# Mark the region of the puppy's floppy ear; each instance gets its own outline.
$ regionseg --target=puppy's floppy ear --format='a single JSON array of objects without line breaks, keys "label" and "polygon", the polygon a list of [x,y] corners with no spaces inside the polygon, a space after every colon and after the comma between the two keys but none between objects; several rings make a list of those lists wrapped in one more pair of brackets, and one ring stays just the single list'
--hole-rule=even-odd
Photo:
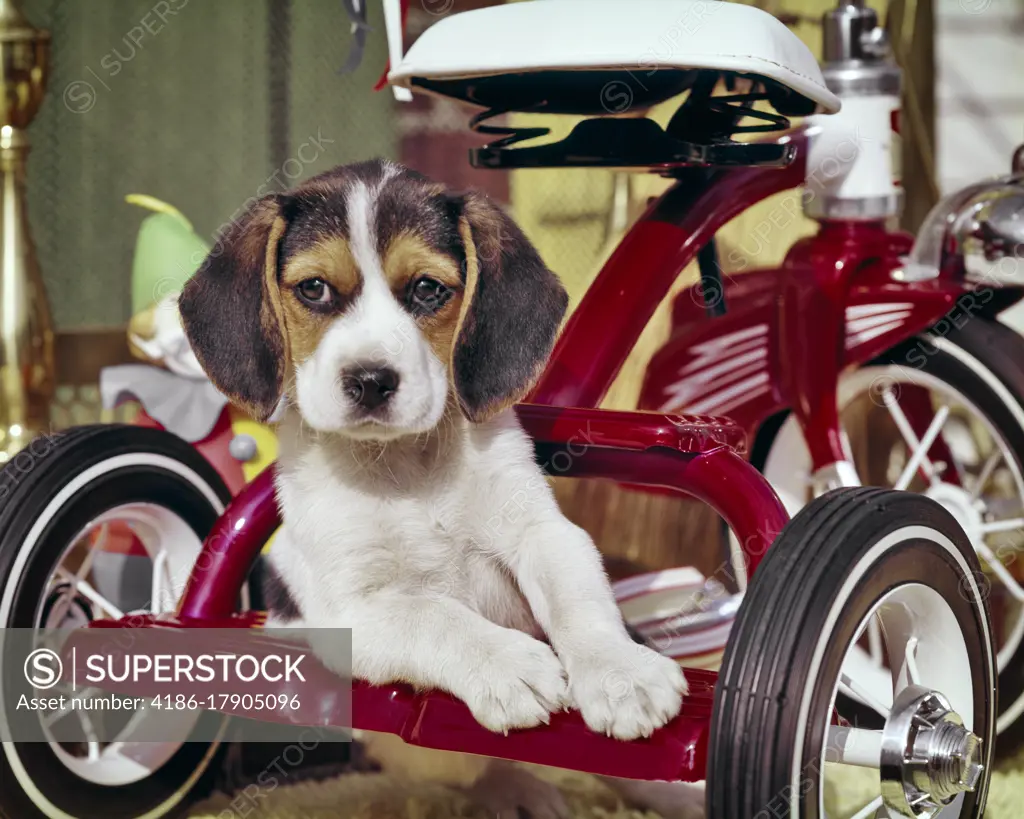
[{"label": "puppy's floppy ear", "polygon": [[260,200],[225,232],[180,295],[179,308],[185,331],[194,353],[215,386],[235,403],[261,421],[271,415],[282,393],[288,361],[288,347],[277,270],[278,247],[287,226],[282,209],[282,196],[270,195]]},{"label": "puppy's floppy ear", "polygon": [[492,202],[480,194],[470,193],[451,201],[458,213],[459,230],[465,252],[465,291],[452,350],[452,371],[455,391],[464,414],[472,421],[485,420],[519,400],[533,386],[548,358],[569,299],[564,288],[514,221]]}]

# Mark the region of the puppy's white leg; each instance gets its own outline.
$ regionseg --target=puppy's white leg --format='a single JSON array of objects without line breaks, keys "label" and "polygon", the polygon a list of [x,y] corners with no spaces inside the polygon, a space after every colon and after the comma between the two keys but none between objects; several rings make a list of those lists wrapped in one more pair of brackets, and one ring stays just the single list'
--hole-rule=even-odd
[{"label": "puppy's white leg", "polygon": [[705,815],[705,782],[691,783],[629,780],[610,777],[601,777],[603,781],[612,788],[629,804],[646,811],[653,811],[665,819],[702,819]]},{"label": "puppy's white leg", "polygon": [[510,556],[511,564],[528,602],[567,670],[571,696],[590,729],[625,740],[648,735],[678,714],[687,686],[682,671],[674,661],[630,640],[595,546],[586,532],[562,517],[557,508],[525,529],[518,547]]},{"label": "puppy's white leg", "polygon": [[[371,683],[406,682],[422,688],[442,688],[464,701],[482,726],[499,733],[549,722],[549,714],[569,704],[563,666],[547,645],[519,631],[495,625],[453,599],[427,599],[404,593],[384,591],[362,598],[348,599],[344,614],[332,619],[335,626],[352,628],[352,674]],[[309,640],[314,653],[331,669],[344,674],[347,658],[338,656],[330,630],[312,629]]]}]

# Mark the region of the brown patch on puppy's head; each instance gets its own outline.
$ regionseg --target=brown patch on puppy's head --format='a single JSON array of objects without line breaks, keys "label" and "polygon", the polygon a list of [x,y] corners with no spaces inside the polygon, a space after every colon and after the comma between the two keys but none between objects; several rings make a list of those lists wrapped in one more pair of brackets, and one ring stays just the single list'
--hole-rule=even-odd
[{"label": "brown patch on puppy's head", "polygon": [[383,269],[392,292],[399,301],[409,305],[411,298],[411,291],[424,275],[446,287],[450,293],[436,311],[424,311],[416,316],[417,325],[430,344],[436,356],[443,362],[449,362],[463,298],[464,282],[460,255],[433,245],[418,232],[405,231],[390,239],[383,254]]},{"label": "brown patch on puppy's head", "polygon": [[[362,288],[363,280],[346,238],[340,235],[329,235],[307,248],[288,256],[282,265],[280,280],[289,344],[293,361],[302,362],[312,355],[332,320],[349,306],[358,296]],[[297,289],[301,283],[313,279],[320,279],[332,287],[339,300],[328,309],[315,310],[301,300]]]}]

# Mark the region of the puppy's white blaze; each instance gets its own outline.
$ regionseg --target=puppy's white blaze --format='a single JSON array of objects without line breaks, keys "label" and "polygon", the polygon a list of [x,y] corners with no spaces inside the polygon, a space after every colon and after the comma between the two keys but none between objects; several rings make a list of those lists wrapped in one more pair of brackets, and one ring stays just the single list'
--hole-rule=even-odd
[{"label": "puppy's white blaze", "polygon": [[[343,315],[336,319],[324,334],[313,356],[297,366],[296,383],[299,406],[308,423],[322,431],[343,431],[356,437],[386,438],[429,430],[437,424],[444,411],[448,389],[446,368],[421,333],[414,320],[390,291],[376,243],[376,201],[380,186],[371,191],[364,183],[357,183],[350,192],[347,202],[350,247],[363,279],[360,294]],[[390,367],[398,373],[400,386],[391,400],[387,424],[360,425],[357,411],[344,396],[341,386],[342,373],[364,367]]]},{"label": "puppy's white blaze", "polygon": [[383,280],[383,273],[381,261],[376,250],[375,233],[376,214],[374,198],[365,183],[357,182],[349,192],[346,203],[350,247],[353,257],[361,271],[364,281],[364,287],[375,278],[378,282]]}]

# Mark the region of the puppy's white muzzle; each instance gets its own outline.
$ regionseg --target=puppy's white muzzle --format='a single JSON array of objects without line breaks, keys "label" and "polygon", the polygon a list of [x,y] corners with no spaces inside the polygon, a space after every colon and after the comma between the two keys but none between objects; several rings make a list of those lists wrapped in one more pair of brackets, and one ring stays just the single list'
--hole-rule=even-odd
[{"label": "puppy's white muzzle", "polygon": [[413,319],[402,307],[383,283],[367,282],[357,299],[326,331],[312,356],[298,365],[296,383],[298,408],[307,423],[317,430],[343,433],[360,439],[388,439],[425,432],[436,426],[443,416],[449,389],[446,367],[439,359]]}]

